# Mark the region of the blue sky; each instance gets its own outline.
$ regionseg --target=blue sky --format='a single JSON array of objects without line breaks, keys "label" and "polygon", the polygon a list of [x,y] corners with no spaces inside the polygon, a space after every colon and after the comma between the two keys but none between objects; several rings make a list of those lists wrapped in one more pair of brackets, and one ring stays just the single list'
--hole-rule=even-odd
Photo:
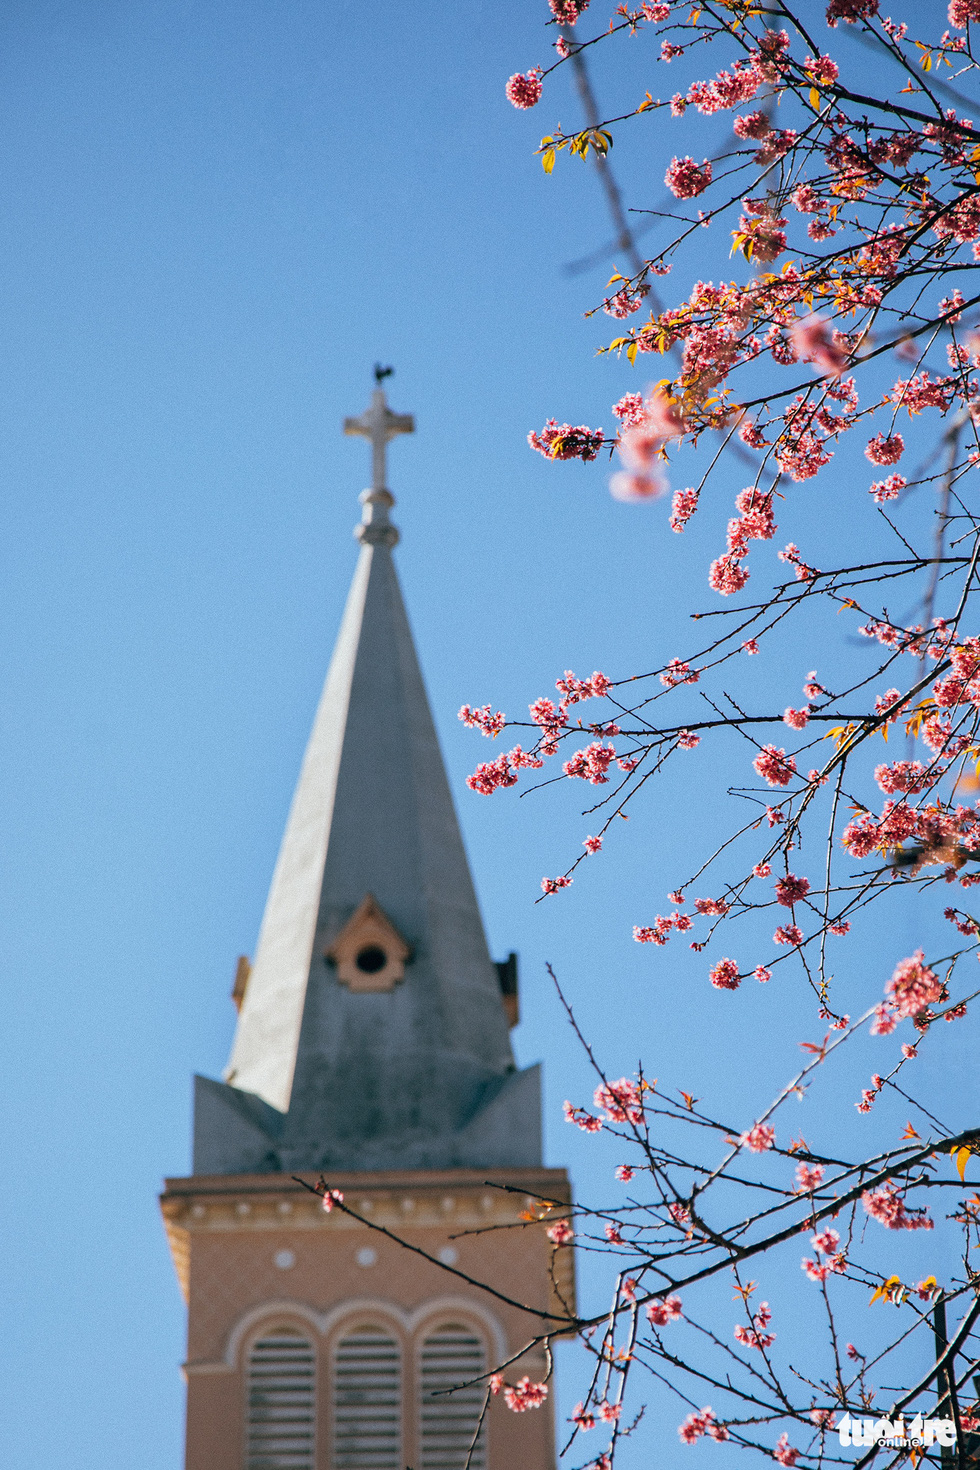
[{"label": "blue sky", "polygon": [[[592,169],[563,159],[550,180],[530,154],[541,133],[578,120],[577,103],[559,77],[534,115],[518,115],[502,97],[505,77],[545,58],[544,5],[375,7],[304,0],[10,0],[0,17],[0,466],[5,518],[0,548],[0,808],[2,867],[5,1329],[0,1455],[7,1464],[94,1470],[175,1470],[181,1464],[183,1313],[156,1208],[161,1177],[188,1171],[190,1075],[221,1073],[235,1016],[228,996],[237,954],[252,950],[296,773],[355,560],[356,496],[368,477],[366,446],[341,436],[341,418],[367,406],[373,361],[393,362],[392,406],[416,414],[418,432],[390,451],[400,569],[495,954],[521,951],[523,1024],[515,1037],[521,1061],[546,1060],[549,1162],[570,1162],[580,1188],[608,1177],[608,1158],[560,1122],[560,1100],[592,1090],[547,986],[543,962],[552,959],[615,1074],[668,1058],[673,1084],[691,1087],[715,1038],[774,1046],[759,1062],[760,1088],[782,1078],[813,1023],[801,997],[747,992],[740,1010],[704,985],[704,960],[638,949],[629,934],[662,907],[701,838],[692,793],[727,784],[726,769],[698,752],[558,901],[534,906],[541,874],[561,871],[587,831],[578,791],[485,800],[465,790],[463,776],[490,750],[454,718],[464,699],[520,711],[565,669],[630,674],[692,647],[686,615],[729,512],[677,539],[662,508],[614,504],[598,468],[550,465],[527,450],[525,435],[550,415],[611,427],[608,404],[644,380],[624,363],[592,357],[610,323],[583,320],[616,261],[573,277],[563,267],[610,235]],[[790,535],[816,549],[866,464],[847,458],[800,495]],[[657,198],[672,146],[663,125],[615,150],[631,197]],[[811,650],[786,645],[754,676],[759,699],[796,703]],[[921,936],[906,905],[884,943],[862,939],[870,995]],[[652,79],[638,48],[624,62],[641,93]],[[726,125],[707,119],[702,151],[713,151]],[[717,1077],[722,1100],[736,1096],[735,1078]],[[859,655],[832,629],[844,660]]]}]

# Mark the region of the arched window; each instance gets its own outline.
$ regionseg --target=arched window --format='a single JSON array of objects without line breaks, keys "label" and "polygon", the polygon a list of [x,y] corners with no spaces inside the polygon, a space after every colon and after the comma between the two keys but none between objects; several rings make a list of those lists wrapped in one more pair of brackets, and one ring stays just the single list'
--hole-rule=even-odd
[{"label": "arched window", "polygon": [[401,1470],[401,1355],[399,1345],[388,1329],[377,1325],[364,1325],[345,1333],[337,1344],[334,1363],[334,1450],[332,1470]]},{"label": "arched window", "polygon": [[[463,1470],[479,1423],[486,1392],[485,1384],[470,1381],[478,1378],[486,1371],[485,1348],[482,1338],[470,1327],[449,1322],[426,1334],[420,1346],[420,1387],[419,1470]],[[471,1470],[483,1470],[487,1461],[486,1424],[485,1420],[470,1462]],[[445,1391],[464,1383],[470,1385],[451,1394]]]},{"label": "arched window", "polygon": [[266,1332],[254,1342],[249,1356],[246,1455],[246,1470],[314,1470],[315,1392],[315,1356],[312,1344],[293,1328],[282,1326]]}]

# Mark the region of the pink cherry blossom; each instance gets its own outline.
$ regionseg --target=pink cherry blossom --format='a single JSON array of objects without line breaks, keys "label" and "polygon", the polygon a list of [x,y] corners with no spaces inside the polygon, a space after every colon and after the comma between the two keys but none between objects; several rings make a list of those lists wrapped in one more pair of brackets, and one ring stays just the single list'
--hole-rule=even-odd
[{"label": "pink cherry blossom", "polygon": [[663,1326],[680,1319],[682,1315],[682,1304],[681,1299],[675,1296],[670,1296],[663,1300],[651,1302],[646,1309],[646,1315],[651,1324],[655,1326]]},{"label": "pink cherry blossom", "polygon": [[732,595],[743,589],[751,575],[731,552],[713,560],[709,570],[709,585],[716,591],[726,596]]},{"label": "pink cherry blossom", "polygon": [[761,983],[767,983],[771,980],[772,976],[771,970],[759,964],[753,971],[754,978]]},{"label": "pink cherry blossom", "polygon": [[705,897],[695,899],[694,904],[696,912],[700,915],[709,916],[723,916],[729,912],[730,906],[724,899]]},{"label": "pink cherry blossom", "polygon": [[712,164],[706,158],[699,167],[689,155],[682,158],[674,157],[666,173],[664,182],[676,198],[687,199],[696,197],[706,190],[712,182]]},{"label": "pink cherry blossom", "polygon": [[898,432],[887,436],[880,433],[870,440],[865,449],[865,455],[872,463],[883,466],[894,464],[901,458],[905,448],[903,436]]},{"label": "pink cherry blossom", "polygon": [[721,960],[711,969],[709,977],[713,986],[723,989],[734,990],[738,988],[741,982],[738,965],[733,960],[726,958]]},{"label": "pink cherry blossom", "polygon": [[692,672],[688,663],[682,661],[679,657],[675,657],[669,661],[664,670],[660,675],[660,682],[669,688],[681,683],[697,683],[700,676],[697,670]]},{"label": "pink cherry blossom", "polygon": [[831,1272],[831,1267],[829,1263],[822,1263],[810,1258],[804,1258],[801,1262],[801,1268],[810,1280],[817,1282],[823,1282]]},{"label": "pink cherry blossom", "polygon": [[787,756],[784,749],[765,744],[752,763],[757,773],[771,786],[787,786],[796,772],[795,758]]},{"label": "pink cherry blossom", "polygon": [[549,6],[556,20],[563,25],[574,26],[578,18],[588,7],[590,0],[548,0]]},{"label": "pink cherry blossom", "polygon": [[641,1090],[639,1084],[628,1078],[624,1077],[615,1081],[600,1085],[595,1089],[594,1096],[595,1105],[603,1110],[611,1122],[643,1123],[644,1114]]},{"label": "pink cherry blossom", "polygon": [[672,513],[670,519],[670,525],[672,530],[677,533],[682,533],[687,523],[696,512],[698,501],[698,492],[690,488],[675,491],[672,498]]},{"label": "pink cherry blossom", "polygon": [[819,1164],[811,1166],[802,1162],[797,1165],[795,1173],[796,1184],[795,1193],[808,1193],[817,1189],[823,1180],[824,1166]]},{"label": "pink cherry blossom", "polygon": [[547,1229],[546,1234],[555,1246],[563,1246],[569,1243],[574,1237],[574,1231],[567,1221],[562,1219]]},{"label": "pink cherry blossom", "polygon": [[487,704],[481,708],[474,709],[465,703],[458,712],[458,717],[468,728],[480,728],[485,736],[494,737],[502,730],[507,718],[501,710],[491,715],[491,706]]},{"label": "pink cherry blossom", "polygon": [[948,11],[949,23],[959,29],[966,30],[970,23],[980,21],[980,0],[950,0]]},{"label": "pink cherry blossom", "polygon": [[510,77],[505,88],[507,98],[516,107],[523,110],[529,109],[536,105],[542,94],[541,68],[535,68],[525,74],[516,73]]},{"label": "pink cherry blossom", "polygon": [[811,1244],[818,1253],[824,1255],[832,1255],[836,1252],[840,1244],[840,1234],[835,1230],[829,1227],[811,1237]]},{"label": "pink cherry blossom", "polygon": [[848,355],[833,341],[827,321],[812,313],[806,317],[796,319],[790,331],[790,339],[800,360],[813,363],[822,373],[839,377],[848,363]]},{"label": "pink cherry blossom", "polygon": [[733,121],[733,130],[736,136],[742,139],[763,139],[771,130],[771,124],[764,112],[758,111],[735,117]]},{"label": "pink cherry blossom", "polygon": [[895,1184],[890,1184],[877,1191],[866,1191],[862,1196],[862,1202],[868,1215],[889,1229],[926,1229],[930,1230],[934,1228],[934,1223],[924,1211],[908,1212],[903,1197]]},{"label": "pink cherry blossom", "polygon": [[666,480],[659,472],[637,472],[619,471],[610,478],[609,488],[613,498],[625,503],[636,502],[657,498],[665,494],[668,487]]},{"label": "pink cherry blossom", "polygon": [[844,20],[846,24],[853,24],[862,19],[866,19],[877,14],[879,7],[879,0],[829,0],[826,13],[826,21],[831,28],[835,28],[839,20]]},{"label": "pink cherry blossom", "polygon": [[515,1412],[523,1412],[530,1409],[541,1407],[547,1398],[548,1385],[542,1382],[533,1384],[526,1374],[515,1386],[505,1385],[503,1392],[508,1408]]},{"label": "pink cherry blossom", "polygon": [[579,458],[587,462],[595,459],[605,440],[603,429],[593,430],[583,425],[574,427],[567,423],[559,425],[553,417],[548,420],[540,433],[532,431],[527,436],[529,445],[547,458],[561,460]]},{"label": "pink cherry blossom", "polygon": [[611,410],[614,416],[618,417],[626,428],[641,422],[644,414],[643,401],[643,395],[639,392],[627,392],[617,403],[613,405]]},{"label": "pink cherry blossom", "polygon": [[914,955],[900,962],[884,990],[895,1007],[897,1015],[901,1018],[915,1015],[941,998],[942,988],[937,976],[924,961],[923,951],[917,950]]},{"label": "pink cherry blossom", "polygon": [[[707,1433],[711,1433],[713,1428],[721,1430],[724,1426],[717,1426],[713,1411],[709,1405],[697,1412],[691,1412],[678,1427],[678,1434],[682,1442],[686,1444],[693,1444]],[[727,1439],[727,1429],[723,1436]],[[715,1433],[713,1437],[722,1437]]]},{"label": "pink cherry blossom", "polygon": [[795,1466],[801,1452],[789,1444],[788,1433],[784,1432],[779,1439],[774,1453],[774,1459],[781,1465],[787,1467]]},{"label": "pink cherry blossom", "polygon": [[775,1141],[775,1129],[770,1125],[762,1123],[756,1123],[753,1127],[739,1137],[739,1143],[755,1153],[760,1153],[772,1148]]},{"label": "pink cherry blossom", "polygon": [[907,487],[907,481],[903,475],[895,473],[880,481],[873,482],[869,488],[869,492],[878,505],[898,498],[900,491]]},{"label": "pink cherry blossom", "polygon": [[776,1335],[765,1331],[771,1322],[772,1314],[767,1302],[762,1302],[757,1313],[750,1316],[751,1327],[747,1328],[738,1323],[734,1330],[734,1338],[741,1344],[761,1351],[769,1347],[775,1340]]},{"label": "pink cherry blossom", "polygon": [[566,776],[585,780],[594,785],[605,784],[609,780],[607,772],[616,755],[616,749],[610,745],[603,745],[601,741],[595,741],[585,748],[576,752],[571,758],[563,763],[563,771]]},{"label": "pink cherry blossom", "polygon": [[804,899],[810,890],[810,884],[808,879],[804,877],[798,877],[792,874],[788,874],[776,881],[775,888],[776,901],[783,906],[790,907]]}]

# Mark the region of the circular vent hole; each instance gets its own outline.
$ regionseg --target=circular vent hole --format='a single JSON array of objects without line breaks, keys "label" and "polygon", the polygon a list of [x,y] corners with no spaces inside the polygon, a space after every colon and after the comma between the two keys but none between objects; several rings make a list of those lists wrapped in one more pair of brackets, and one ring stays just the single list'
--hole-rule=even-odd
[{"label": "circular vent hole", "polygon": [[375,974],[384,968],[387,963],[387,955],[378,945],[372,945],[364,948],[357,954],[355,963],[360,971],[367,974]]}]

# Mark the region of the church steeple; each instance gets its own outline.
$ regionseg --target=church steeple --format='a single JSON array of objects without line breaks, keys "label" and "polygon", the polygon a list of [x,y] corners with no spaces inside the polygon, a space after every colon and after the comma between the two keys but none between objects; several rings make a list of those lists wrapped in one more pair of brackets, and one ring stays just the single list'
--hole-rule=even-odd
[{"label": "church steeple", "polygon": [[365,415],[345,421],[345,432],[363,435],[372,442],[372,486],[361,495],[360,556],[282,841],[224,1084],[198,1077],[195,1107],[195,1174],[212,1174],[323,1168],[364,1169],[532,1166],[540,1164],[540,1112],[537,1069],[515,1072],[497,967],[491,959],[392,556],[399,534],[387,515],[395,500],[386,486],[385,449],[391,437],[415,429],[410,416],[391,413],[379,382]]}]

